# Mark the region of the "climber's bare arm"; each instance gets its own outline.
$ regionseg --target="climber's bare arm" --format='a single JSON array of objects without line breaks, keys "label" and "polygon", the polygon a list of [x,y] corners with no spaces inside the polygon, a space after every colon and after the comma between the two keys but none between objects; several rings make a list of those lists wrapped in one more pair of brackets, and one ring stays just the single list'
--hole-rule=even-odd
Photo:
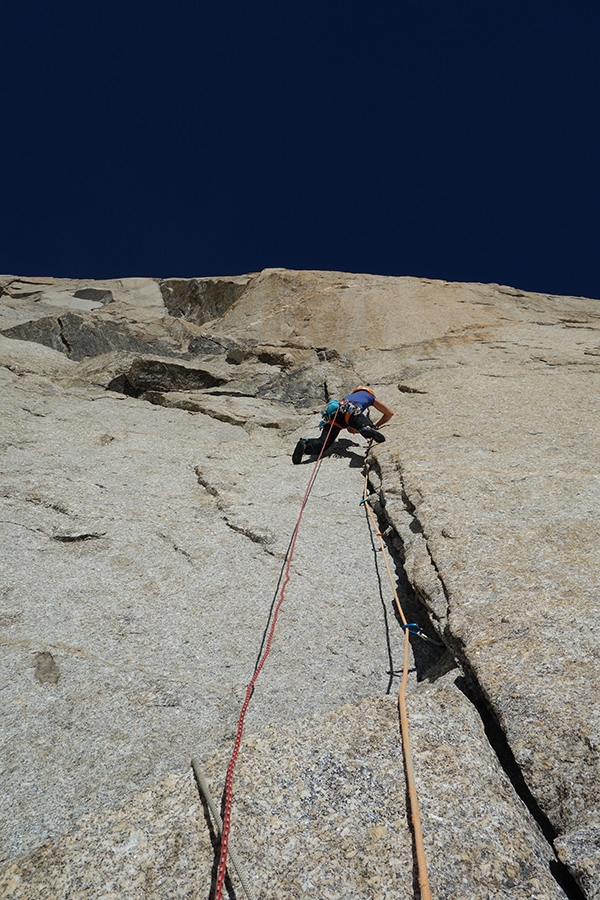
[{"label": "climber's bare arm", "polygon": [[380,401],[376,399],[373,404],[375,409],[382,414],[380,419],[375,425],[376,428],[379,429],[389,421],[394,414],[390,408]]}]

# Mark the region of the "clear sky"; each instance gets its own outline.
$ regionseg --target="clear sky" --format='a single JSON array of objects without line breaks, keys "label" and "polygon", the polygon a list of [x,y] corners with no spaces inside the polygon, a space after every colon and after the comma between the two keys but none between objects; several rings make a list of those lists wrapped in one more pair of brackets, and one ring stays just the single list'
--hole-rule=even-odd
[{"label": "clear sky", "polygon": [[369,0],[304,0],[140,2],[136,0],[7,0],[2,10],[0,271],[4,273],[102,278],[141,275],[162,277],[237,274],[269,267],[310,268],[502,283],[538,291],[600,297],[600,97],[600,3],[523,0]]}]

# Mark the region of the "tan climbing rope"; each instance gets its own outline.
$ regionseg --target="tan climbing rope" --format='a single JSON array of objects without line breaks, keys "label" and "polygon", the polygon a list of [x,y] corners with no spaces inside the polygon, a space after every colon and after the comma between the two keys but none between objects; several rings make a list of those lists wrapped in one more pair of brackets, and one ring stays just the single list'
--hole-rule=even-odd
[{"label": "tan climbing rope", "polygon": [[373,512],[368,501],[368,469],[365,474],[363,493],[363,503],[375,532],[379,538],[383,557],[398,613],[402,622],[405,636],[404,647],[403,673],[398,695],[398,702],[402,742],[414,840],[421,900],[431,900],[431,896],[428,877],[416,788],[414,774],[406,704],[406,689],[408,676],[409,654],[409,631],[408,624],[401,605],[389,563],[386,545],[380,532]]}]

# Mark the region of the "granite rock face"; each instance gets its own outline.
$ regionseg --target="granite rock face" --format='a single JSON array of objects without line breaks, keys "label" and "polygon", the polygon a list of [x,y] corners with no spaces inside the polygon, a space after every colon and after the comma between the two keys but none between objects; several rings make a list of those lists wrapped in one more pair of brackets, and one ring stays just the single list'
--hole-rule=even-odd
[{"label": "granite rock face", "polygon": [[[218,798],[244,691],[254,667],[311,467],[290,465],[297,438],[315,433],[323,403],[363,382],[395,410],[383,443],[368,452],[364,439],[344,432],[320,468],[302,523],[291,578],[271,654],[253,696],[236,776],[233,837],[258,896],[413,897],[414,861],[395,702],[403,642],[375,533],[361,503],[365,475],[407,615],[430,639],[412,636],[409,717],[433,897],[598,897],[600,627],[598,623],[600,301],[529,294],[507,287],[335,273],[267,270],[231,278],[104,281],[0,277],[1,491],[0,633],[3,706],[0,894],[18,897],[208,897],[214,869],[214,830],[189,771],[190,756],[199,757]],[[230,897],[242,891],[233,874]]]},{"label": "granite rock face", "polygon": [[[232,841],[256,896],[271,900],[281,897],[326,896],[336,900],[361,897],[414,898],[411,835],[407,825],[402,755],[398,739],[398,719],[394,697],[380,696],[297,721],[286,727],[272,726],[246,740],[236,779],[237,804]],[[526,807],[515,803],[513,788],[486,742],[478,715],[448,675],[410,700],[410,710],[416,754],[424,766],[418,783],[430,857],[428,872],[433,897],[564,898],[549,869],[551,850],[541,835],[532,830]],[[42,846],[30,855],[7,866],[0,876],[0,887],[17,900],[43,893],[51,897],[91,898],[103,887],[105,897],[207,896],[214,859],[214,833],[190,774],[172,776],[129,799],[125,807],[83,816],[74,831]],[[205,778],[219,788],[228,759],[224,752],[211,755],[203,764]],[[237,896],[244,896],[235,874],[231,885]]]}]

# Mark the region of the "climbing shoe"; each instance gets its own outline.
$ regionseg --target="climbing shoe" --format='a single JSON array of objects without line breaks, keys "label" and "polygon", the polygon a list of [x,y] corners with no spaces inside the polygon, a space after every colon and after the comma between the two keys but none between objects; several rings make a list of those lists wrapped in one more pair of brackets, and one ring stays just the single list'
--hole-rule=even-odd
[{"label": "climbing shoe", "polygon": [[384,442],[386,439],[384,435],[374,427],[366,427],[360,430],[360,434],[368,440],[374,440],[378,443]]},{"label": "climbing shoe", "polygon": [[295,466],[300,463],[304,454],[306,445],[306,441],[304,439],[300,439],[297,444],[293,452],[292,457],[292,461]]}]

